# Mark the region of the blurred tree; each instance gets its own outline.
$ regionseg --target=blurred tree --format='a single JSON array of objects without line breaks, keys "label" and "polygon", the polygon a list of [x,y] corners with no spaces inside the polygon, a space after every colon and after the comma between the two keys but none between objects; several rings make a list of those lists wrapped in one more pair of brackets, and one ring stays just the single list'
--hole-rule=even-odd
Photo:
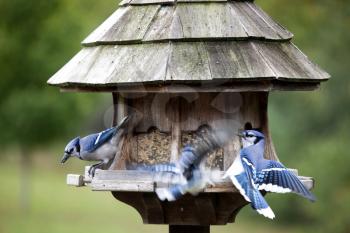
[{"label": "blurred tree", "polygon": [[294,33],[295,37],[293,41],[314,61],[329,72],[333,78],[322,86],[321,90],[310,93],[273,93],[271,97],[270,111],[272,130],[276,147],[281,159],[291,167],[298,168],[301,174],[314,176],[317,182],[315,192],[319,201],[312,205],[294,196],[290,196],[279,199],[272,198],[272,205],[276,204],[280,221],[286,224],[299,224],[303,222],[308,228],[318,232],[335,232],[344,233],[349,232],[350,225],[347,219],[350,208],[350,171],[348,167],[350,160],[347,143],[350,137],[349,127],[350,123],[350,87],[348,79],[348,68],[346,64],[350,59],[350,33],[348,29],[350,24],[350,6],[347,0],[335,0],[331,1],[325,0],[312,1],[298,0],[292,1],[282,0],[257,1],[267,12]]},{"label": "blurred tree", "polygon": [[33,148],[44,145],[67,135],[68,130],[70,135],[74,134],[81,124],[83,119],[93,111],[93,105],[101,99],[91,95],[61,95],[57,89],[46,87],[46,80],[79,49],[79,41],[96,25],[106,17],[111,9],[112,1],[104,1],[104,3],[97,3],[91,0],[70,1],[66,0],[39,0],[35,1],[17,0],[10,1],[0,1],[0,13],[1,17],[0,26],[0,68],[1,72],[0,87],[0,127],[2,131],[0,135],[0,143],[1,147],[14,146],[18,147],[21,154],[21,165],[22,179],[21,184],[22,206],[28,209],[30,155]]}]

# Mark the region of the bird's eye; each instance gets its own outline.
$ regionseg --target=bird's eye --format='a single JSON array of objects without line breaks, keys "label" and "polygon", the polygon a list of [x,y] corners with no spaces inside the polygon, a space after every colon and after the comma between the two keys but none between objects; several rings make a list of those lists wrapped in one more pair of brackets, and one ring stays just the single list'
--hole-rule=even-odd
[{"label": "bird's eye", "polygon": [[73,148],[72,147],[69,151],[69,153],[72,153],[73,152]]}]

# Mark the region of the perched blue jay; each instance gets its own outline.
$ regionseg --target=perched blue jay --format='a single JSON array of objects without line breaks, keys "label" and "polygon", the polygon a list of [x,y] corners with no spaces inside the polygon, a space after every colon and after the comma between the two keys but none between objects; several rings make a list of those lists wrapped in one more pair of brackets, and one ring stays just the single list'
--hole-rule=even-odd
[{"label": "perched blue jay", "polygon": [[253,209],[264,216],[273,219],[275,216],[273,212],[265,200],[260,191],[263,191],[279,193],[287,193],[292,192],[300,195],[312,201],[315,201],[315,197],[308,190],[299,179],[298,177],[291,172],[283,165],[279,162],[271,160],[264,159],[265,137],[261,132],[254,130],[246,130],[241,134],[243,147],[231,166],[225,173],[224,178],[229,177],[246,201],[250,202]]},{"label": "perched blue jay", "polygon": [[99,133],[89,135],[83,138],[77,137],[70,141],[65,148],[64,155],[61,161],[62,164],[66,162],[70,157],[76,157],[82,160],[89,161],[101,161],[97,164],[95,164],[90,167],[89,174],[93,176],[97,168],[101,168],[111,162],[114,158],[116,154],[117,150],[117,143],[121,136],[126,132],[122,129],[126,128],[129,121],[130,117],[125,117],[118,126],[113,127],[105,130]]}]

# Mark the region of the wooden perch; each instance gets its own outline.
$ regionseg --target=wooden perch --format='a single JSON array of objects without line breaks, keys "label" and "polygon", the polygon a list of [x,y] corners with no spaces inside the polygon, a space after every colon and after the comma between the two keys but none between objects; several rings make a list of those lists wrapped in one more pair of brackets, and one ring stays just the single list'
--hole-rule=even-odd
[{"label": "wooden perch", "polygon": [[[91,181],[88,176],[77,175],[71,174],[67,175],[67,184],[70,185],[79,187],[84,185],[89,184],[92,190],[97,191],[107,191],[130,192],[154,192],[156,187],[167,187],[168,184],[154,182],[154,177],[155,173],[145,171],[125,170],[101,170],[97,169],[95,176]],[[218,183],[213,187],[208,187],[203,190],[204,193],[219,193],[223,192],[228,193],[237,193],[238,191],[233,185],[231,181],[228,178]],[[299,178],[306,187],[310,190],[314,188],[314,179],[310,177],[299,176]],[[297,170],[294,169],[290,169],[293,173],[297,175]],[[224,173],[222,171],[222,176]]]}]

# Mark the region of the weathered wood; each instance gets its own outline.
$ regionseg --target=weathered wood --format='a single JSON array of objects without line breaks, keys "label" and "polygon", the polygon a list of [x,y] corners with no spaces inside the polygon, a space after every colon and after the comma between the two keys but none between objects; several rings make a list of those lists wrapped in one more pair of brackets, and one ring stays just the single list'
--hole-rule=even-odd
[{"label": "weathered wood", "polygon": [[209,64],[206,49],[204,43],[199,42],[189,43],[172,43],[172,53],[170,57],[167,72],[167,80],[212,80],[211,76]]},{"label": "weathered wood", "polygon": [[267,64],[263,58],[255,48],[251,42],[222,42],[219,44],[215,42],[207,42],[206,47],[208,54],[209,62],[211,70],[211,79],[221,79],[225,80],[228,79],[237,78],[241,79],[255,77],[255,79],[269,79],[275,76],[274,72],[271,69]]},{"label": "weathered wood", "polygon": [[251,3],[247,2],[232,2],[231,1],[230,6],[232,9],[237,15],[244,27],[245,32],[251,37],[257,37],[270,38],[274,40],[282,39],[276,31],[272,28],[254,11],[252,9],[249,5],[251,5]]},{"label": "weathered wood", "polygon": [[117,125],[118,123],[118,97],[119,97],[118,93],[114,92],[112,92],[113,108],[113,114],[112,123],[112,127]]},{"label": "weathered wood", "polygon": [[217,38],[228,37],[243,38],[247,36],[242,25],[237,17],[234,17],[229,7],[225,4],[217,4],[213,3],[207,4],[194,3],[192,4],[177,4],[176,12],[179,16],[182,26],[185,39],[186,38]]},{"label": "weathered wood", "polygon": [[[128,170],[96,170],[95,176],[92,180],[90,186],[92,190],[99,191],[109,191],[128,192],[126,191],[135,192],[154,192],[155,187],[164,186],[162,183],[156,184],[154,181],[154,177],[155,173],[142,171]],[[238,191],[233,185],[231,181],[228,178],[216,184],[215,183],[215,187],[208,187],[203,190],[204,193],[237,193]],[[312,189],[314,181],[312,178],[308,177],[301,176],[299,177],[303,184],[305,184],[307,188]],[[223,170],[222,174],[223,176],[224,172]],[[294,172],[293,168],[291,171]]]},{"label": "weathered wood", "polygon": [[238,81],[247,80],[254,81],[277,80],[313,81],[317,83],[328,79],[329,75],[310,62],[306,57],[289,42],[281,44],[265,42],[251,42],[238,41],[234,42],[220,42],[215,43],[193,42],[183,43],[185,42],[133,45],[104,46],[95,48],[85,48],[47,82],[50,84],[66,87],[93,87],[102,89],[109,86],[118,88],[127,87],[132,88],[135,84],[150,83],[176,83],[186,85],[190,80],[192,85],[199,82],[208,82],[213,80],[224,83],[234,80]]},{"label": "weathered wood", "polygon": [[226,82],[220,81],[219,84],[215,81],[205,82],[194,82],[186,86],[177,84],[170,85],[166,83],[162,84],[162,85],[146,84],[127,86],[105,86],[86,85],[80,86],[74,83],[75,87],[62,87],[59,89],[63,92],[113,92],[117,91],[120,93],[124,93],[142,95],[149,93],[210,93],[214,92],[227,93],[243,92],[266,91],[312,91],[318,89],[321,83],[317,82],[292,82],[275,80],[271,81],[267,80],[263,81],[241,81],[233,82],[229,80],[224,81]]},{"label": "weathered wood", "polygon": [[169,233],[210,233],[210,227],[209,225],[205,226],[200,226],[182,225],[169,225]]},{"label": "weathered wood", "polygon": [[226,2],[229,0],[177,0],[177,2],[182,3],[205,3],[220,2]]},{"label": "weathered wood", "polygon": [[176,7],[170,6],[162,6],[150,26],[145,35],[143,39],[143,41],[160,41],[170,39],[180,39],[184,37],[183,34],[181,22],[179,16],[175,13]]},{"label": "weathered wood", "polygon": [[259,51],[267,61],[269,65],[275,73],[277,79],[286,79],[305,80],[309,79],[311,74],[313,80],[321,80],[328,79],[329,75],[323,71],[317,66],[309,61],[306,56],[291,43],[282,43],[274,45],[270,43],[265,43],[261,42],[255,44]]},{"label": "weathered wood", "polygon": [[293,36],[294,35],[282,26],[276,22],[258,6],[255,4],[246,4],[247,6],[251,8],[251,10],[255,12],[257,17],[258,16],[261,17],[269,26],[269,27],[273,28],[276,33],[282,38],[290,38],[290,40]]},{"label": "weathered wood", "polygon": [[76,187],[80,187],[85,185],[84,180],[84,176],[80,175],[72,174],[68,174],[67,177],[66,181],[67,185],[76,186]]},{"label": "weathered wood", "polygon": [[149,223],[156,224],[161,224],[165,223],[164,218],[165,217],[164,214],[162,204],[158,197],[152,193],[144,193],[143,195],[143,199],[147,214],[147,220]]},{"label": "weathered wood", "polygon": [[130,41],[135,41],[133,42],[141,41],[145,34],[149,26],[156,14],[161,7],[158,5],[149,5],[140,7],[136,6],[130,6],[122,7],[123,10],[119,14],[119,10],[115,13],[104,23],[98,28],[86,39],[83,42],[84,45],[96,45],[101,42],[104,44],[116,44],[113,42]]},{"label": "weathered wood", "polygon": [[174,0],[132,0],[128,3],[131,5],[139,5],[156,4],[172,4],[176,1]]},{"label": "weathered wood", "polygon": [[216,224],[226,224],[229,222],[234,222],[236,215],[240,209],[244,206],[248,204],[244,199],[239,193],[233,193],[235,194],[229,193],[221,193],[219,199],[219,197],[217,198],[216,207],[217,211],[216,215],[218,220]]},{"label": "weathered wood", "polygon": [[266,40],[282,40],[284,41],[292,39],[292,34],[276,23],[252,2],[217,0],[179,0],[178,3],[173,5],[174,0],[124,0],[119,4],[123,6],[119,9],[83,41],[83,45],[88,46],[103,44],[128,44],[144,42],[178,40],[184,41],[201,39],[212,40],[229,38],[233,40],[241,39],[258,38]]},{"label": "weathered wood", "polygon": [[[86,38],[83,40],[82,44],[86,46],[90,46],[95,45],[97,41],[101,40],[106,33],[112,28],[115,23],[119,21],[126,12],[130,10],[130,8],[124,7],[120,7],[97,28]],[[130,1],[131,0],[124,0],[119,4],[123,4]]]},{"label": "weathered wood", "polygon": [[129,4],[131,0],[122,0],[121,2],[120,0],[119,6],[125,6]]},{"label": "weathered wood", "polygon": [[174,101],[170,102],[168,106],[171,108],[170,111],[173,117],[173,119],[171,119],[172,123],[172,128],[171,133],[172,131],[171,138],[171,149],[170,162],[175,162],[179,160],[179,156],[181,145],[181,137],[180,118],[180,101],[179,97],[175,97]]},{"label": "weathered wood", "polygon": [[217,221],[216,219],[215,200],[208,194],[206,195],[202,195],[202,198],[198,199],[195,199],[195,203],[197,214],[197,215],[199,218],[200,225],[206,226],[207,224],[208,226],[212,223]]}]

